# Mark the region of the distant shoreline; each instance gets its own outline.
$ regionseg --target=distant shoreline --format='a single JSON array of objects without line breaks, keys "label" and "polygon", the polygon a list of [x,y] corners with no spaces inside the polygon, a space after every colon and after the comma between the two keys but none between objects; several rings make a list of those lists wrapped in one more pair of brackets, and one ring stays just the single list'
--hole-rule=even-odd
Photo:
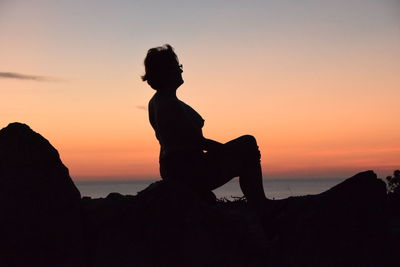
[{"label": "distant shoreline", "polygon": [[[276,199],[286,198],[291,196],[295,196],[321,193],[338,184],[345,179],[339,178],[335,179],[331,178],[319,179],[313,178],[309,179],[297,178],[292,178],[290,179],[263,179],[264,189],[268,197]],[[105,198],[109,193],[116,192],[127,195],[135,195],[155,181],[159,181],[162,179],[136,179],[134,180],[112,180],[74,181],[83,196],[88,196],[94,198]],[[218,189],[214,190],[214,192],[218,198],[223,198],[242,197],[238,179],[234,179]]]}]

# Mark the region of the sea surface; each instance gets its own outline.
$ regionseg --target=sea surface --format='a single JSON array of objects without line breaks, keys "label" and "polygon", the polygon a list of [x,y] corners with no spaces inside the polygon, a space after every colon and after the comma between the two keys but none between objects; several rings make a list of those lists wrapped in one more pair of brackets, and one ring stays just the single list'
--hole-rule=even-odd
[{"label": "sea surface", "polygon": [[[330,188],[343,181],[345,179],[302,179],[264,179],[263,181],[264,189],[268,198],[275,199],[280,199],[292,196],[297,196],[313,194],[317,194],[329,189]],[[139,180],[117,181],[108,181],[74,181],[80,191],[82,196],[88,196],[94,198],[106,197],[109,193],[116,192],[126,195],[135,195],[140,191],[144,189],[157,180]],[[213,191],[219,199],[224,197],[230,199],[243,196],[239,186],[238,179],[234,179],[228,183]]]}]

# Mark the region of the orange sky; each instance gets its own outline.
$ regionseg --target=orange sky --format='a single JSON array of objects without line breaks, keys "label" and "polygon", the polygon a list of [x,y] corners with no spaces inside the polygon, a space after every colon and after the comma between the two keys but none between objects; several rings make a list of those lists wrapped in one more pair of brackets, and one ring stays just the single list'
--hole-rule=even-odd
[{"label": "orange sky", "polygon": [[7,72],[47,77],[47,80],[13,79],[0,76],[0,127],[14,121],[25,122],[48,139],[59,151],[64,162],[75,179],[158,178],[158,144],[147,118],[146,105],[154,91],[139,79],[143,72],[143,59],[148,48],[166,43],[173,45],[184,67],[184,85],[178,90],[178,96],[198,111],[205,119],[204,136],[224,142],[244,134],[251,134],[257,137],[262,153],[262,162],[265,178],[309,177],[313,178],[346,177],[363,170],[374,169],[381,176],[389,175],[396,168],[400,168],[400,104],[400,20],[391,1],[366,1],[370,5],[361,5],[359,1],[340,1],[323,5],[310,1],[304,6],[283,1],[279,4],[259,2],[253,6],[244,6],[239,2],[222,1],[215,5],[210,2],[179,5],[189,13],[178,14],[173,3],[157,16],[152,13],[152,4],[137,5],[125,3],[119,6],[103,3],[95,7],[75,1],[60,1],[60,6],[44,0],[35,5],[20,1],[0,1],[0,44],[1,74]]}]

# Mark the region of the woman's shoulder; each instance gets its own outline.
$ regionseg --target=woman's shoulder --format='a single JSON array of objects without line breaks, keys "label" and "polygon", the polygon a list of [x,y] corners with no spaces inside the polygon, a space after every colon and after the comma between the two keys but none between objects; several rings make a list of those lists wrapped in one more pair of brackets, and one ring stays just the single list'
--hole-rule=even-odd
[{"label": "woman's shoulder", "polygon": [[177,106],[181,105],[179,100],[177,98],[158,96],[160,95],[155,94],[150,100],[149,103],[149,107],[153,107],[159,109],[169,108],[168,109],[175,107],[173,106]]}]

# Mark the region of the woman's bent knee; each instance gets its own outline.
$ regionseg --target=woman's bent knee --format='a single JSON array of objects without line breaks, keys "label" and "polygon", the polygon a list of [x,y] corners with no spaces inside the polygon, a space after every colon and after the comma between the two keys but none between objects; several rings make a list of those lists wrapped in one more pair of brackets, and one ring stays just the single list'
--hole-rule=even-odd
[{"label": "woman's bent knee", "polygon": [[260,160],[261,157],[260,152],[258,148],[257,142],[254,136],[250,135],[245,135],[240,137],[244,144],[244,151],[243,151],[245,155],[243,155],[246,159],[247,160],[253,161],[254,160]]},{"label": "woman's bent knee", "polygon": [[244,135],[240,137],[239,137],[243,142],[249,145],[257,146],[257,142],[254,136],[250,135]]},{"label": "woman's bent knee", "polygon": [[240,158],[241,161],[248,161],[248,160],[252,161],[255,159],[260,159],[260,154],[256,140],[253,135],[244,135],[226,143],[226,150],[236,155],[236,157]]},{"label": "woman's bent knee", "polygon": [[254,136],[250,135],[245,135],[240,138],[242,138],[245,145],[248,150],[253,151],[258,151],[258,147],[257,142]]}]

